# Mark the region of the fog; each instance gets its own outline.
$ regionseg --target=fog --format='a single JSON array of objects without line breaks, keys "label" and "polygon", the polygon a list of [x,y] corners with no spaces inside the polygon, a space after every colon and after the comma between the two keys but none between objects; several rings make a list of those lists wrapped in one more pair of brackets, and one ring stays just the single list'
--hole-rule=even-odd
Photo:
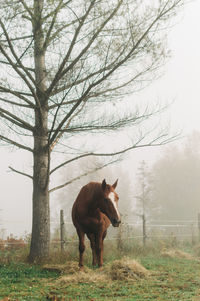
[{"label": "fog", "polygon": [[[162,70],[164,75],[142,91],[132,96],[142,101],[159,101],[163,104],[173,102],[166,112],[162,116],[159,125],[170,123],[170,130],[172,134],[182,130],[182,139],[173,143],[179,148],[180,152],[184,151],[186,144],[194,131],[200,132],[199,112],[200,106],[200,87],[199,83],[200,73],[200,42],[199,38],[200,34],[200,21],[199,17],[200,5],[200,1],[194,1],[186,6],[183,12],[177,19],[176,25],[170,29],[168,38],[169,46],[171,50],[171,57]],[[1,181],[0,188],[0,226],[2,230],[5,229],[4,235],[11,233],[18,236],[31,231],[31,203],[32,193],[31,180],[15,173],[9,172],[9,166],[13,166],[21,170],[30,170],[32,163],[31,155],[21,151],[7,147],[1,147],[0,152],[0,177]],[[99,180],[100,176],[104,177],[113,182],[119,177],[119,184],[118,191],[122,200],[127,191],[131,200],[134,198],[134,194],[135,184],[137,180],[137,172],[141,161],[145,160],[149,166],[153,168],[154,164],[160,160],[168,154],[168,146],[157,147],[142,149],[137,149],[124,155],[124,159],[116,164],[106,169],[101,171],[101,174],[90,175],[90,179]],[[52,215],[55,217],[60,208],[64,207],[65,197],[64,192],[52,193],[51,199]],[[87,177],[73,185],[70,193],[70,188],[62,191],[67,191],[71,198],[75,197],[79,190],[81,184],[88,181]],[[194,177],[191,170],[190,184],[198,185],[198,179],[199,173],[194,173]],[[186,219],[188,202],[184,202],[184,212],[182,217]],[[198,189],[195,198],[196,210],[198,210]],[[164,189],[166,194],[166,203],[169,190]],[[124,144],[120,136],[119,146]],[[183,192],[180,184],[179,189],[181,195]],[[170,148],[170,153],[173,154],[173,148]],[[193,217],[191,212],[187,218]],[[58,180],[65,176],[61,174]],[[170,192],[172,196],[175,190]],[[194,147],[196,147],[194,140],[193,142]],[[191,165],[195,165],[194,160]]]}]

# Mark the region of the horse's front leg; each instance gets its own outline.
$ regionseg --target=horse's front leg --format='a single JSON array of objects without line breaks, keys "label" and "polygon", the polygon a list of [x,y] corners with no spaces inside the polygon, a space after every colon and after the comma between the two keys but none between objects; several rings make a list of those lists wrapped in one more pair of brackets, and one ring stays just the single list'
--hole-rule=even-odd
[{"label": "horse's front leg", "polygon": [[83,256],[85,249],[85,244],[84,242],[85,238],[85,234],[81,229],[77,229],[77,233],[79,238],[79,267],[82,268],[83,266]]},{"label": "horse's front leg", "polygon": [[92,261],[92,265],[95,266],[96,266],[97,260],[96,252],[95,243],[95,235],[92,233],[91,233],[87,234],[87,235],[90,241],[90,245],[92,250],[92,257],[93,257]]},{"label": "horse's front leg", "polygon": [[103,263],[103,237],[102,233],[100,233],[96,236],[95,245],[95,246],[97,257],[98,266],[101,267],[102,267]]}]

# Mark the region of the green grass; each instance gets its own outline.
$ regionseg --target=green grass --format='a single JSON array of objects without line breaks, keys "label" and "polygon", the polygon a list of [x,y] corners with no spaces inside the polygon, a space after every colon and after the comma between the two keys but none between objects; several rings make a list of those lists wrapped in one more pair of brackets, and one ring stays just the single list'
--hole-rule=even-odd
[{"label": "green grass", "polygon": [[49,291],[47,284],[49,280],[53,278],[55,279],[58,275],[58,273],[45,271],[38,267],[25,264],[21,264],[17,263],[19,264],[0,265],[0,298],[9,297],[9,300],[16,300],[46,300],[45,297]]},{"label": "green grass", "polygon": [[129,301],[160,300],[165,301],[200,300],[200,264],[195,261],[180,259],[169,259],[150,257],[141,258],[141,262],[148,270],[153,271],[153,275],[148,279],[133,282],[121,281],[113,281],[110,283],[100,283],[96,284],[90,283],[74,284],[64,287],[54,288],[51,293],[51,296],[56,296],[62,300],[125,300]]},{"label": "green grass", "polygon": [[58,284],[55,280],[59,277],[59,273],[46,271],[39,267],[20,263],[5,265],[0,265],[0,300],[23,301],[33,300],[37,301],[48,300],[66,300],[70,301],[75,300],[88,300],[92,301],[99,300],[111,300],[142,301],[146,300],[179,301],[195,301],[200,300],[200,263],[195,260],[177,259],[164,258],[151,255],[139,258],[142,265],[152,272],[152,276],[147,279],[132,282],[128,281],[115,281],[96,283],[74,283]]}]

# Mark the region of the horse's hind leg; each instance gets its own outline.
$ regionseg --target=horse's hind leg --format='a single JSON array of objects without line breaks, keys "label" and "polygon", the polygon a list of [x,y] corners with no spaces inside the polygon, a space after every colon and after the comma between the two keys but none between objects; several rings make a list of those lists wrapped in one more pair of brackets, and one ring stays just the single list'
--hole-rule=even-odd
[{"label": "horse's hind leg", "polygon": [[85,244],[84,242],[85,236],[84,232],[80,229],[77,229],[77,233],[79,238],[79,266],[80,268],[83,267],[83,254],[85,250]]},{"label": "horse's hind leg", "polygon": [[97,263],[97,258],[95,244],[95,235],[91,233],[86,235],[88,236],[88,237],[90,241],[90,245],[92,250],[92,255],[93,257],[92,264],[94,267]]}]

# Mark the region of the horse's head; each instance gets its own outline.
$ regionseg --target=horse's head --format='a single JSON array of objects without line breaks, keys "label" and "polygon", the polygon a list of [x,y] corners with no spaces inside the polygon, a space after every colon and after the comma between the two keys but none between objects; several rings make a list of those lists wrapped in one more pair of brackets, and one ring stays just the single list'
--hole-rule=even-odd
[{"label": "horse's head", "polygon": [[115,189],[117,185],[118,180],[112,185],[108,185],[104,179],[101,185],[101,186],[103,193],[103,197],[101,201],[101,210],[109,219],[114,227],[118,227],[121,222],[120,213],[119,215],[118,206],[118,202],[119,198],[116,192],[115,193]]}]

